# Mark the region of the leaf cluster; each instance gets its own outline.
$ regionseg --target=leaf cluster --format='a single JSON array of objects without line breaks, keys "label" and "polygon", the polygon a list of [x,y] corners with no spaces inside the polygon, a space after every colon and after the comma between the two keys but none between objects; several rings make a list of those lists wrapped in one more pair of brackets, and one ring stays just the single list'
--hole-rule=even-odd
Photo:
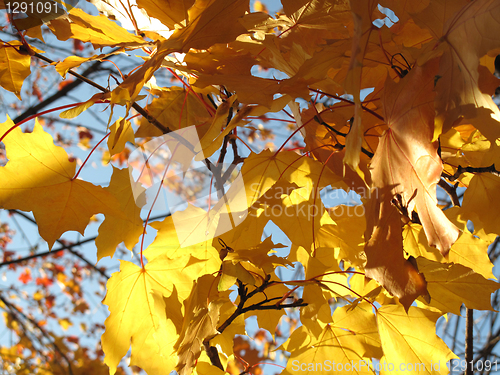
[{"label": "leaf cluster", "polygon": [[[96,2],[99,16],[74,7],[67,14],[10,19],[21,41],[0,42],[0,86],[20,97],[33,60],[50,61],[62,78],[69,74],[101,91],[69,107],[59,116],[70,120],[95,106],[108,106],[110,113],[105,135],[89,153],[105,146],[112,177],[105,188],[78,177],[87,160],[78,167],[65,148],[58,145],[37,117],[33,131],[24,131],[8,117],[0,127],[6,162],[0,169],[0,207],[6,210],[32,212],[40,235],[51,249],[66,231],[84,233],[94,215],[104,214],[95,242],[98,260],[114,256],[121,243],[129,250],[140,247],[137,263],[120,259],[120,269],[109,278],[103,303],[109,310],[102,339],[103,361],[112,375],[121,371],[120,362],[131,349],[130,364],[150,374],[165,374],[174,369],[181,375],[235,372],[238,353],[233,346],[235,335],[245,335],[245,319],[255,315],[259,326],[274,334],[287,311],[298,311],[300,324],[279,348],[291,353],[284,374],[294,373],[294,363],[306,364],[307,374],[322,373],[315,364],[332,360],[343,368],[354,362],[367,364],[359,373],[375,373],[375,364],[424,364],[416,373],[448,373],[445,363],[456,356],[435,333],[436,320],[446,313],[460,314],[462,303],[469,309],[493,310],[489,298],[500,287],[493,274],[487,248],[500,233],[500,150],[500,111],[492,98],[498,83],[494,75],[494,59],[500,52],[500,4],[494,0],[433,0],[417,2],[390,0],[283,0],[283,11],[273,16],[263,11],[251,11],[248,0],[186,0],[162,3],[154,0],[138,0],[134,8],[111,0]],[[145,52],[142,63],[116,81],[116,85],[104,87],[75,72],[78,67],[130,51]],[[60,39],[91,43],[94,51],[112,46],[113,52],[53,61],[25,40],[29,37],[43,41],[42,29]],[[186,206],[157,221],[150,219],[162,185],[183,196]],[[247,143],[259,137],[271,137],[274,127],[256,128],[254,120],[283,122],[287,137],[279,147],[251,148]],[[193,174],[195,183],[210,174],[216,203],[200,204],[197,184],[183,185],[182,178],[196,161],[204,165]],[[327,193],[342,190],[360,194],[362,205],[332,205]],[[0,295],[8,326],[29,317]],[[83,360],[72,366],[66,357],[70,373],[105,367],[81,353]],[[264,234],[270,222],[280,229],[292,245],[288,248]],[[128,168],[117,168],[124,160],[147,171],[134,181]],[[454,208],[437,204],[437,185],[449,194]],[[166,71],[183,86],[157,84]],[[152,150],[141,165],[130,145],[139,150]],[[152,229],[157,230],[154,242],[145,247],[144,236]],[[279,270],[302,267],[296,279]],[[383,9],[392,10],[398,22],[387,22]],[[110,19],[133,25],[131,32]],[[283,78],[255,74],[256,68]],[[124,114],[113,122],[113,111]],[[22,282],[32,277],[25,271]]]}]

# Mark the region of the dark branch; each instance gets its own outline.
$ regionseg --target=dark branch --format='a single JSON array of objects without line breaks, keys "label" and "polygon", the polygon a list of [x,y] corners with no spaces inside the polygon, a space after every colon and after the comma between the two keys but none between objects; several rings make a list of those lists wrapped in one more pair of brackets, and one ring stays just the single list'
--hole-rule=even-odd
[{"label": "dark branch", "polygon": [[209,341],[204,341],[203,344],[206,352],[211,362],[211,364],[217,367],[223,371],[224,371],[224,369],[219,357],[217,348],[214,346],[210,346]]},{"label": "dark branch", "polygon": [[[72,248],[77,247],[86,243],[94,241],[97,237],[93,237],[75,243],[69,244],[53,250],[35,254],[21,258],[13,260],[0,263],[0,267],[9,266],[7,265],[22,263],[29,260],[54,254],[67,250],[71,250]],[[106,277],[108,275],[102,275]]]},{"label": "dark branch", "polygon": [[460,207],[460,203],[459,198],[457,194],[457,191],[458,183],[452,186],[449,185],[444,179],[440,179],[440,180],[438,184],[449,196],[451,200],[453,205],[456,206]]},{"label": "dark branch", "polygon": [[[250,311],[261,310],[279,310],[287,308],[300,307],[307,306],[307,303],[304,303],[302,299],[298,299],[292,303],[288,304],[275,303],[270,305],[265,305],[265,303],[272,303],[272,301],[277,299],[281,300],[283,298],[272,298],[270,299],[266,297],[264,300],[249,306],[245,307],[245,303],[252,297],[258,293],[262,293],[269,287],[277,283],[273,281],[270,281],[271,275],[267,275],[262,284],[249,293],[247,286],[242,283],[239,279],[237,280],[238,288],[238,293],[240,300],[236,309],[230,317],[216,329],[220,334],[240,315]],[[208,345],[210,340],[206,340],[203,344],[208,355],[211,361],[212,365],[216,366],[223,370],[218,354],[217,350],[215,347]]]},{"label": "dark branch", "polygon": [[466,349],[465,358],[467,368],[466,369],[465,375],[473,375],[474,371],[473,352],[473,309],[466,308],[466,323],[465,346],[465,351]]},{"label": "dark branch", "polygon": [[[97,237],[95,237],[82,241],[81,241],[71,245],[67,245],[59,239],[55,241],[64,247],[57,251],[67,250],[71,252],[71,253],[79,258],[83,261],[90,267],[107,279],[110,277],[102,270],[85,258],[80,254],[72,249],[72,248],[84,243],[93,241]],[[17,214],[34,224],[37,225],[35,220],[24,213],[20,211],[16,210],[9,210],[9,211]],[[30,257],[34,258],[41,256],[47,255],[47,253],[50,254],[51,251],[44,253],[36,254],[35,255]],[[31,259],[27,256],[24,260]],[[0,266],[4,265],[3,262]],[[17,260],[18,262],[21,260]]]},{"label": "dark branch", "polygon": [[452,175],[443,174],[442,178],[443,177],[447,178],[450,181],[454,181],[460,177],[460,175],[466,172],[469,173],[490,173],[498,177],[500,177],[500,172],[495,168],[495,164],[490,165],[492,166],[486,167],[470,167],[472,166],[463,167],[459,165],[457,168],[456,172]]},{"label": "dark branch", "polygon": [[[314,119],[319,123],[324,126],[329,130],[336,134],[345,138],[347,135],[346,133],[342,133],[323,121],[319,116],[315,116]],[[367,150],[363,147],[361,147],[361,152],[362,152],[366,155],[371,158],[373,158],[374,154],[368,150]],[[336,145],[338,146],[342,146],[343,149],[346,146],[342,145]]]},{"label": "dark branch", "polygon": [[[194,151],[194,146],[190,144],[187,140],[178,135],[177,133],[173,132],[167,127],[162,124],[146,110],[138,104],[134,102],[131,106],[149,122],[160,130],[165,134],[172,133],[172,137],[176,139],[190,150]],[[20,116],[14,120],[15,123],[32,115],[37,113],[40,109],[46,106],[62,96],[66,95],[68,91],[63,91],[64,87],[62,90],[52,96],[50,102],[47,100],[31,108]],[[75,76],[79,81],[78,85],[82,81],[98,89],[104,93],[108,93],[109,90],[84,76],[87,71],[96,65],[96,67],[100,64],[99,60],[86,70],[83,75],[78,74],[70,69],[67,73]],[[34,56],[42,60],[51,64],[55,62],[54,61],[42,55],[35,53]],[[70,83],[67,87],[71,87]],[[98,70],[95,67],[94,70]]]},{"label": "dark branch", "polygon": [[[29,108],[23,113],[14,119],[14,123],[17,123],[29,117],[38,113],[39,111],[48,106],[52,103],[65,96],[70,92],[77,87],[83,82],[88,83],[95,87],[98,86],[97,88],[106,90],[87,78],[87,76],[93,73],[98,71],[101,64],[101,61],[96,61],[84,71],[81,75],[71,71],[71,70],[67,73],[77,76],[78,80],[76,80],[65,86],[59,90],[51,96],[34,106]],[[40,54],[36,53],[34,56],[48,63],[52,63],[53,61]],[[112,56],[107,57],[111,58]]]}]

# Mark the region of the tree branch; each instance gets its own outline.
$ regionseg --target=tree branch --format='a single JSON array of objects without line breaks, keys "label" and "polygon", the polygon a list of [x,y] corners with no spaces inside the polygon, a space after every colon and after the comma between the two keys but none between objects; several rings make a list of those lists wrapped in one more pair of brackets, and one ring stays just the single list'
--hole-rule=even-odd
[{"label": "tree branch", "polygon": [[[67,95],[71,91],[77,87],[83,82],[90,84],[95,87],[106,90],[86,77],[93,73],[98,71],[99,66],[101,65],[101,61],[96,61],[84,71],[81,75],[70,70],[67,72],[77,77],[79,79],[70,83],[59,90],[51,96],[34,106],[29,108],[24,112],[13,120],[15,124],[27,118],[32,115],[36,114],[42,109],[46,107],[57,100]],[[49,63],[53,63],[53,61],[49,59],[42,55],[35,53],[35,57]],[[108,58],[112,58],[111,54]]]},{"label": "tree branch", "polygon": [[[0,267],[9,266],[7,265],[22,263],[29,260],[57,253],[63,251],[70,250],[74,247],[76,247],[86,243],[94,241],[97,237],[93,237],[78,242],[62,246],[62,247],[57,249],[51,250],[45,252],[34,254],[21,258],[13,260],[0,263]],[[108,278],[107,275],[102,275]]]},{"label": "tree branch", "polygon": [[[85,258],[80,254],[71,248],[80,244],[93,241],[97,237],[95,237],[76,243],[72,245],[67,245],[59,239],[55,241],[63,246],[63,248],[57,250],[60,251],[65,250],[69,250],[71,253],[79,258],[96,271],[108,280],[109,276],[102,270]],[[9,212],[13,212],[21,216],[32,223],[37,225],[36,221],[24,213],[20,211],[16,210],[9,210]],[[35,256],[31,256],[33,259],[40,256],[47,255],[46,253],[51,253],[50,249],[49,252],[38,254]],[[24,260],[30,259],[30,257],[26,257]]]},{"label": "tree branch", "polygon": [[473,309],[466,308],[466,324],[465,347],[465,351],[466,370],[465,375],[473,375],[474,371],[473,352]]},{"label": "tree branch", "polygon": [[[82,82],[84,82],[98,89],[104,93],[110,92],[109,90],[87,78],[86,75],[90,74],[91,72],[96,71],[101,62],[97,61],[91,66],[81,75],[69,69],[67,73],[75,77],[80,81],[75,81],[56,93],[51,97],[28,110],[20,116],[19,116],[13,121],[16,123],[38,112],[38,111],[59,98],[62,97]],[[149,122],[160,130],[165,134],[170,133],[170,129],[162,124],[154,117],[150,115],[148,111],[143,108],[138,104],[134,102],[131,106]],[[35,53],[34,56],[50,64],[54,63],[54,61],[40,54]],[[178,140],[192,150],[193,146],[188,143],[181,136]]]},{"label": "tree branch", "polygon": [[[323,121],[319,116],[320,115],[316,115],[314,118],[317,122],[324,126],[329,130],[336,134],[345,138],[347,135],[346,133],[342,133]],[[374,154],[370,151],[366,149],[363,147],[361,147],[361,152],[368,156],[368,157],[373,158]],[[340,146],[345,147],[345,145],[337,144]]]},{"label": "tree branch", "polygon": [[447,193],[450,198],[453,205],[456,206],[460,207],[460,202],[457,193],[458,182],[452,186],[450,186],[442,177],[437,184]]},{"label": "tree branch", "polygon": [[459,165],[457,168],[456,172],[452,175],[450,175],[444,174],[441,176],[446,178],[450,181],[454,181],[460,177],[460,175],[466,172],[471,173],[490,173],[498,177],[500,177],[500,172],[496,169],[495,164],[490,165],[492,166],[486,167],[470,167],[472,166],[463,167]]},{"label": "tree branch", "polygon": [[[287,308],[308,306],[306,302],[305,304],[301,298],[289,304],[281,304],[263,305],[265,304],[277,299],[278,298],[267,298],[264,300],[244,308],[245,303],[252,297],[258,293],[262,292],[269,287],[277,283],[273,281],[270,281],[271,275],[267,275],[263,283],[248,294],[248,288],[237,278],[238,289],[238,293],[240,300],[236,309],[230,317],[216,330],[221,333],[240,315],[250,311],[261,310],[279,310]],[[216,366],[222,370],[224,370],[219,357],[216,347],[209,345],[210,339],[203,342],[205,350],[211,361],[212,365]]]}]

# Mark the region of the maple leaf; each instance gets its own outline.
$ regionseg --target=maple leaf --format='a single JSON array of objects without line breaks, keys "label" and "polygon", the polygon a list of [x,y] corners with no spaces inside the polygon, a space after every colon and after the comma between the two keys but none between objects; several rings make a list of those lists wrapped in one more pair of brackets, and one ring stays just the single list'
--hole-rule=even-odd
[{"label": "maple leaf", "polygon": [[[144,256],[150,261],[161,256],[166,256],[173,259],[189,254],[196,258],[204,260],[203,267],[204,273],[211,273],[217,271],[220,267],[221,262],[217,251],[212,245],[212,238],[206,241],[197,241],[188,244],[182,240],[191,235],[196,237],[198,232],[196,229],[191,232],[189,231],[196,225],[194,221],[198,214],[201,218],[206,217],[206,212],[201,209],[198,210],[193,206],[189,206],[185,212],[183,217],[175,220],[181,220],[174,223],[174,217],[183,213],[177,212],[172,215],[167,217],[161,222],[154,222],[149,225],[158,231],[155,240],[143,252]],[[186,226],[186,222],[191,223]],[[204,212],[204,214],[199,211],[200,210]],[[185,234],[186,230],[189,233]]]},{"label": "maple leaf", "polygon": [[[362,172],[365,179],[364,181],[358,173],[349,168],[344,168],[345,148],[331,131],[324,126],[320,125],[317,121],[311,121],[305,128],[305,135],[304,137],[307,148],[316,158],[322,162],[337,176],[343,176],[343,180],[348,187],[354,190],[358,188],[365,188],[367,184],[371,184],[371,175],[367,164],[371,161],[365,154],[361,154],[358,167]],[[349,112],[344,117],[341,108],[334,108],[331,113],[335,114],[336,116],[334,125],[341,126],[341,124],[346,124],[348,119],[353,116],[352,109],[349,108]],[[321,117],[324,121],[331,112],[322,113]],[[315,116],[316,112],[313,108],[313,111],[308,110],[307,117],[311,115]]]},{"label": "maple leaf", "polygon": [[239,101],[246,104],[257,104],[265,106],[272,102],[274,95],[279,92],[279,81],[252,76],[232,74],[232,75],[226,74],[228,75],[203,75],[196,81],[195,86],[204,88],[209,85],[223,85],[232,91],[238,92]]},{"label": "maple leaf", "polygon": [[188,11],[196,0],[169,1],[165,3],[154,0],[137,0],[137,6],[146,10],[149,16],[157,19],[164,25],[173,30],[176,25],[182,25],[188,17]]},{"label": "maple leaf", "polygon": [[273,244],[271,237],[268,237],[258,245],[247,249],[232,249],[224,259],[228,261],[237,262],[248,261],[260,268],[265,272],[269,274],[272,273],[276,266],[281,266],[292,265],[292,263],[283,258],[277,256],[273,254],[268,256],[268,253],[274,253],[273,249],[287,247],[281,244]]},{"label": "maple leaf", "polygon": [[363,250],[364,242],[363,234],[366,229],[366,217],[359,212],[365,213],[365,206],[355,206],[339,205],[334,209],[329,211],[334,224],[326,224],[322,225],[317,234],[316,239],[318,246],[317,250],[323,248],[339,250],[336,254],[336,258],[348,261],[351,265],[356,267],[363,266],[366,261],[366,257]]},{"label": "maple leaf", "polygon": [[390,188],[378,189],[378,198],[382,202],[378,202],[374,198],[370,200],[367,206],[367,215],[376,216],[371,223],[367,218],[367,228],[371,228],[365,234],[365,238],[369,238],[365,246],[367,262],[364,267],[366,276],[375,279],[390,293],[398,298],[405,308],[409,308],[415,298],[421,295],[428,295],[425,280],[412,263],[403,257],[402,240],[402,225],[399,211],[391,204],[392,193]]},{"label": "maple leaf", "polygon": [[246,159],[241,170],[242,176],[246,186],[247,204],[249,208],[258,198],[262,196],[273,186],[275,182],[282,178],[289,182],[294,183],[299,187],[307,187],[310,189],[314,186],[318,187],[339,184],[340,186],[340,179],[323,168],[320,163],[316,161],[289,151],[282,151],[278,153],[274,153],[269,150],[265,150],[258,154],[251,153]]},{"label": "maple leaf", "polygon": [[66,75],[69,70],[82,65],[83,63],[91,61],[100,60],[109,56],[120,52],[117,51],[106,54],[94,55],[90,57],[70,56],[66,58],[62,61],[58,62],[55,67],[56,71],[64,78],[66,78]]},{"label": "maple leaf", "polygon": [[[41,125],[37,121],[32,133],[24,133],[18,128],[14,128],[3,140],[6,148],[9,161],[6,166],[0,168],[0,179],[11,182],[7,185],[0,187],[0,207],[7,209],[17,209],[25,211],[32,211],[37,222],[40,234],[47,242],[50,248],[63,233],[70,230],[76,230],[82,234],[93,215],[99,213],[113,213],[119,216],[119,202],[108,192],[101,187],[78,179],[74,179],[76,163],[68,161],[68,156],[64,149],[54,145],[52,137],[42,129]],[[0,133],[4,134],[15,125],[9,118],[5,123],[0,124]]]},{"label": "maple leaf", "polygon": [[69,109],[60,113],[59,117],[71,119],[76,117],[85,111],[92,106],[98,101],[102,100],[107,99],[107,94],[103,93],[98,93],[94,95],[88,100],[79,105]]},{"label": "maple leaf", "polygon": [[199,357],[205,340],[209,341],[218,334],[216,327],[219,320],[220,310],[224,303],[229,302],[228,292],[223,295],[219,295],[213,288],[215,277],[211,275],[205,275],[196,282],[188,299],[186,299],[184,309],[186,312],[181,333],[175,346],[178,354],[178,361],[176,367],[177,372],[181,375],[189,375],[196,364],[196,361]]},{"label": "maple leaf", "polygon": [[145,83],[149,81],[153,75],[155,71],[159,69],[165,57],[169,53],[174,51],[170,49],[168,44],[162,46],[160,45],[155,54],[150,57],[138,70],[131,74],[110,93],[110,100],[112,104],[126,105],[128,111],[137,98]]},{"label": "maple leaf", "polygon": [[[290,375],[299,370],[305,374],[323,374],[327,372],[338,371],[349,372],[345,369],[350,369],[353,373],[360,374],[376,374],[370,367],[370,361],[351,348],[359,345],[359,339],[355,332],[338,327],[334,325],[330,324],[325,326],[318,338],[310,335],[306,328],[302,326],[294,331],[287,342],[284,346],[286,350],[292,353],[288,361],[286,369],[281,373],[284,375]],[[354,368],[352,367],[353,363],[359,365]]]},{"label": "maple leaf", "polygon": [[123,151],[123,150],[127,141],[134,144],[134,134],[131,125],[130,121],[120,118],[114,124],[110,126],[110,135],[108,138],[108,148],[111,156],[112,156]]},{"label": "maple leaf", "polygon": [[123,241],[126,247],[131,251],[134,247],[143,231],[143,224],[140,215],[141,208],[137,205],[140,201],[135,201],[130,182],[130,178],[128,169],[120,169],[113,167],[113,174],[111,178],[110,185],[104,189],[117,199],[120,203],[120,215],[105,214],[105,219],[99,227],[99,234],[95,241],[97,249],[97,258],[98,262],[102,258],[108,256],[112,257],[118,245]]},{"label": "maple leaf", "polygon": [[349,9],[344,1],[338,1],[321,0],[317,1],[303,0],[295,0],[291,1],[283,1],[283,9],[288,17],[293,21],[293,25],[297,25],[303,28],[308,28],[324,30],[327,29],[334,28],[342,22],[342,16],[347,19],[349,14]]},{"label": "maple leaf", "polygon": [[485,310],[492,310],[490,299],[492,293],[500,288],[500,284],[494,281],[485,279],[482,275],[474,272],[469,268],[458,264],[447,264],[435,262],[419,257],[417,261],[419,271],[423,273],[427,282],[427,286],[431,300],[429,305],[437,308],[443,312],[451,312],[460,316],[460,307],[464,304],[468,309]]},{"label": "maple leaf", "polygon": [[[166,305],[164,299],[153,295],[157,293],[164,297],[169,297],[174,291],[174,285],[179,301],[184,301],[190,294],[193,282],[197,279],[202,266],[200,261],[188,255],[175,259],[170,259],[164,256],[153,259],[143,269],[127,261],[121,261],[120,272],[115,273],[109,280],[107,286],[107,293],[103,303],[109,307],[110,315],[105,322],[106,330],[102,336],[102,346],[105,356],[104,362],[110,367],[110,375],[114,374],[121,359],[127,352],[132,342],[132,352],[131,365],[136,365],[142,368],[149,374],[161,374],[172,368],[175,364],[175,359],[170,356],[177,338],[177,330],[173,320],[166,320],[169,313],[165,314]],[[150,352],[156,354],[153,361]]]},{"label": "maple leaf", "polygon": [[[422,67],[417,66],[396,85],[388,79],[385,86],[384,103],[385,119],[389,126],[381,140],[372,162],[373,171],[372,176],[375,187],[385,187],[393,185],[392,196],[401,195],[403,204],[407,209],[409,214],[416,208],[430,245],[437,247],[445,256],[458,237],[459,231],[446,217],[436,204],[436,186],[442,170],[442,163],[437,154],[437,144],[432,142],[434,112],[432,102],[432,88],[437,60],[432,60]],[[403,98],[403,93],[409,96]]]},{"label": "maple leaf", "polygon": [[[431,373],[448,374],[448,369],[445,362],[453,358],[457,358],[446,345],[435,333],[435,323],[441,314],[416,307],[411,307],[407,312],[399,306],[395,305],[386,305],[378,309],[377,314],[377,320],[382,347],[387,363],[392,363],[399,369],[401,364],[424,364],[419,369],[413,369],[415,374],[427,374]],[[417,331],[414,327],[419,327]]]},{"label": "maple leaf", "polygon": [[187,51],[191,48],[202,49],[206,49],[216,43],[227,43],[233,41],[237,36],[246,32],[246,30],[239,22],[239,18],[241,18],[248,9],[248,3],[243,0],[197,0],[188,11],[188,24],[186,27],[179,29],[172,35],[171,39],[181,41],[181,52]]},{"label": "maple leaf", "polygon": [[[335,326],[349,331],[356,335],[358,339],[357,341],[352,341],[351,349],[362,354],[363,357],[372,358],[382,358],[382,351],[381,342],[378,330],[375,324],[376,318],[372,310],[372,306],[364,301],[353,308],[350,306],[344,306],[335,310],[332,316]],[[359,345],[359,349],[353,345]]]},{"label": "maple leaf", "polygon": [[[384,103],[385,118],[390,128],[383,135],[371,164],[373,183],[376,189],[367,208],[367,229],[365,236],[367,243],[365,250],[367,257],[366,274],[380,282],[388,291],[397,296],[407,308],[419,294],[425,294],[425,282],[412,265],[404,259],[402,251],[401,222],[401,214],[393,203],[394,197],[401,197],[401,201],[409,215],[416,207],[430,246],[436,246],[445,256],[458,237],[459,231],[436,205],[436,185],[442,170],[442,163],[437,154],[437,146],[432,140],[434,112],[432,102],[433,79],[437,61],[433,60],[422,67],[417,66],[397,84],[387,81],[385,86]],[[419,89],[402,91],[406,88],[415,86]]]},{"label": "maple leaf", "polygon": [[[446,132],[463,116],[492,141],[500,136],[500,111],[489,94],[481,92],[479,85],[479,60],[483,55],[492,52],[496,55],[500,48],[500,38],[496,35],[490,36],[490,30],[499,26],[500,4],[493,0],[483,0],[476,2],[438,0],[431,2],[416,19],[419,23],[433,31],[438,42],[434,49],[439,46],[442,51],[436,87],[436,130],[434,138],[437,138],[441,131]],[[430,14],[436,14],[438,18],[435,22],[426,16]],[[435,55],[437,51],[430,51],[430,56]]]},{"label": "maple leaf", "polygon": [[370,35],[374,27],[372,23],[372,14],[378,2],[371,0],[366,0],[360,1],[356,0],[350,2],[354,21],[354,35],[352,42],[351,58],[349,68],[345,82],[346,91],[353,95],[355,104],[353,124],[346,138],[346,152],[343,161],[359,174],[362,173],[358,167],[360,160],[360,155],[363,138],[363,130],[361,121],[361,117],[362,110],[360,96],[363,61],[364,56]]},{"label": "maple leaf", "polygon": [[235,263],[228,261],[223,261],[220,272],[221,272],[221,277],[217,287],[219,291],[223,291],[227,290],[236,283],[237,280],[249,285],[255,285],[255,280],[254,276],[247,271],[243,264],[239,262]]},{"label": "maple leaf", "polygon": [[412,223],[406,224],[403,231],[404,243],[404,250],[409,254],[415,258],[421,256],[427,259],[444,263],[452,263],[459,264],[472,269],[479,274],[486,278],[495,278],[492,272],[493,265],[488,256],[488,245],[492,242],[475,236],[467,230],[466,223],[462,220],[457,220],[456,216],[463,211],[458,206],[445,211],[448,218],[458,225],[462,232],[457,241],[453,244],[447,257],[443,257],[441,253],[436,249],[429,246],[422,229],[421,225]]},{"label": "maple leaf", "polygon": [[24,81],[31,73],[30,67],[31,57],[29,54],[22,54],[13,47],[22,45],[17,41],[13,41],[8,44],[2,42],[0,49],[0,85],[5,89],[12,92],[21,100],[21,88]]},{"label": "maple leaf", "polygon": [[309,251],[314,241],[316,228],[320,228],[321,224],[332,223],[322,204],[318,191],[311,191],[311,186],[300,187],[283,179],[273,185],[255,205],[265,210],[261,215],[272,221],[282,229],[287,236],[295,245],[303,247]]},{"label": "maple leaf", "polygon": [[91,42],[96,49],[106,46],[137,46],[149,44],[140,37],[130,33],[103,15],[93,16],[86,13],[82,10],[77,8],[72,8],[67,18],[61,18],[52,20],[49,24],[50,29],[59,40],[64,41],[70,38],[75,38],[84,42]]},{"label": "maple leaf", "polygon": [[[201,125],[209,120],[211,114],[195,95],[192,91],[187,91],[175,86],[167,90],[151,90],[152,94],[159,95],[147,106],[148,112],[162,124],[168,127],[172,130],[176,130],[190,126],[195,126],[199,133]],[[141,118],[139,128],[135,134],[136,137],[147,137],[160,136],[164,133],[145,119]]]},{"label": "maple leaf", "polygon": [[[500,177],[486,173],[475,175],[470,182],[469,186],[464,194],[463,207],[463,212],[464,218],[469,218],[473,220],[476,229],[484,228],[487,233],[500,233],[500,228],[499,224],[500,220],[500,214],[498,210],[498,201],[497,197],[500,192]],[[481,215],[477,214],[481,211]]]}]

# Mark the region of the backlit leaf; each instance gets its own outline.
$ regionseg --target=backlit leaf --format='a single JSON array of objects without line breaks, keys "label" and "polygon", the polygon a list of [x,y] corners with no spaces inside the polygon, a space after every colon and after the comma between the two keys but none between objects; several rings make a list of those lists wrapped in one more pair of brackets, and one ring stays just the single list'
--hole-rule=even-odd
[{"label": "backlit leaf", "polygon": [[[79,179],[74,179],[76,163],[68,161],[68,155],[63,148],[55,146],[52,138],[37,122],[32,133],[23,133],[20,128],[16,128],[6,135],[3,142],[5,144],[9,161],[6,166],[0,168],[0,179],[11,182],[7,185],[0,186],[0,207],[7,209],[17,209],[25,211],[32,211],[37,222],[40,234],[48,243],[50,249],[56,240],[66,231],[73,230],[83,233],[92,215],[99,213],[109,213],[120,215],[118,208],[119,204],[118,200],[101,187]],[[13,122],[9,119],[0,126],[0,134],[4,134],[13,126]]]}]

